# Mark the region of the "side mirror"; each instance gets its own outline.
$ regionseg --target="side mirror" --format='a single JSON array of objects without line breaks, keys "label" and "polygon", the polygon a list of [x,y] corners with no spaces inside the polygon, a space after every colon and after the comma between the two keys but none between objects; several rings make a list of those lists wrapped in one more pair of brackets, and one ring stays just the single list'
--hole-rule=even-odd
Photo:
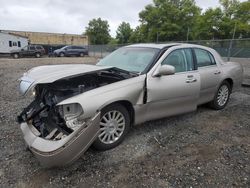
[{"label": "side mirror", "polygon": [[162,65],[154,72],[153,76],[156,77],[167,75],[171,75],[175,74],[175,67],[171,65]]}]

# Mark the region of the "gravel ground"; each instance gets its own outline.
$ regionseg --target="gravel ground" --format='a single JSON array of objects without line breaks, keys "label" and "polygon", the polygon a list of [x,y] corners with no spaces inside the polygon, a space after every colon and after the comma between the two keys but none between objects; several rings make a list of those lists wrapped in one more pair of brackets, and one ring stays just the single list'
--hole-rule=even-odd
[{"label": "gravel ground", "polygon": [[15,118],[28,101],[20,96],[17,89],[18,84],[17,79],[27,70],[35,66],[47,64],[72,63],[93,63],[97,60],[93,58],[47,58],[35,59],[31,58],[14,60],[1,58],[0,63],[0,80],[0,124],[1,128],[0,141],[0,187],[67,187],[71,186],[78,187],[197,187],[250,187],[250,89],[244,87],[238,92],[231,95],[231,99],[227,107],[220,111],[215,111],[201,105],[196,112],[146,123],[133,127],[124,142],[116,148],[105,152],[98,152],[90,149],[77,161],[71,165],[63,168],[47,169],[41,167],[31,153],[26,151],[22,135]]}]

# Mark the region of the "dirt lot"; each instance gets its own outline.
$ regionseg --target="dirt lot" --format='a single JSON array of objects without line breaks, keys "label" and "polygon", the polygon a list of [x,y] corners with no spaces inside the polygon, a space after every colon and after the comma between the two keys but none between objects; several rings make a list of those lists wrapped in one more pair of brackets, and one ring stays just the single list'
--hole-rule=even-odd
[{"label": "dirt lot", "polygon": [[[18,85],[17,79],[27,70],[35,66],[47,64],[72,63],[93,63],[97,61],[93,58],[47,58],[31,59],[0,59],[0,125],[1,129],[0,140],[0,187],[67,187],[71,186],[80,187],[250,187],[250,89],[245,88],[238,92],[231,95],[231,99],[227,107],[221,111],[215,111],[203,106],[198,108],[197,112],[146,123],[133,127],[124,142],[118,147],[112,150],[104,152],[97,152],[89,149],[84,156],[70,166],[56,169],[45,169],[41,167],[31,153],[25,150],[23,138],[15,118],[28,101],[20,96],[17,89]],[[244,64],[249,67],[250,61],[244,59]]]}]

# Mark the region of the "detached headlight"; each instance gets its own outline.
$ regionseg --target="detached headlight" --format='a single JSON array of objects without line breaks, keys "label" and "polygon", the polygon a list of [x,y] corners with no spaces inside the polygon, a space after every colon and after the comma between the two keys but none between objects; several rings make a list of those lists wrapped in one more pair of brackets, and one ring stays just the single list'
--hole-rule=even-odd
[{"label": "detached headlight", "polygon": [[35,88],[32,88],[29,92],[30,96],[35,97],[36,96],[36,92]]},{"label": "detached headlight", "polygon": [[59,106],[59,112],[61,116],[62,117],[63,117],[65,121],[67,126],[72,129],[74,130],[80,127],[84,122],[79,117],[83,114],[83,110],[80,104],[76,103],[71,103],[73,104],[68,104]]}]

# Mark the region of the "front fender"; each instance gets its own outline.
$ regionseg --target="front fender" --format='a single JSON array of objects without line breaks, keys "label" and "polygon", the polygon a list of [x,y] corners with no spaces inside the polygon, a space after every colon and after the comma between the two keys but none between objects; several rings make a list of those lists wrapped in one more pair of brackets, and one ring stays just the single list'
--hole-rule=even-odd
[{"label": "front fender", "polygon": [[98,88],[92,90],[76,96],[67,99],[59,103],[58,105],[61,105],[73,103],[78,103],[82,106],[84,113],[83,117],[86,118],[92,117],[95,113],[103,108],[108,105],[117,101],[129,101],[132,105],[141,104],[143,103],[143,95],[145,80],[146,75],[143,75],[136,77],[118,82]]}]

